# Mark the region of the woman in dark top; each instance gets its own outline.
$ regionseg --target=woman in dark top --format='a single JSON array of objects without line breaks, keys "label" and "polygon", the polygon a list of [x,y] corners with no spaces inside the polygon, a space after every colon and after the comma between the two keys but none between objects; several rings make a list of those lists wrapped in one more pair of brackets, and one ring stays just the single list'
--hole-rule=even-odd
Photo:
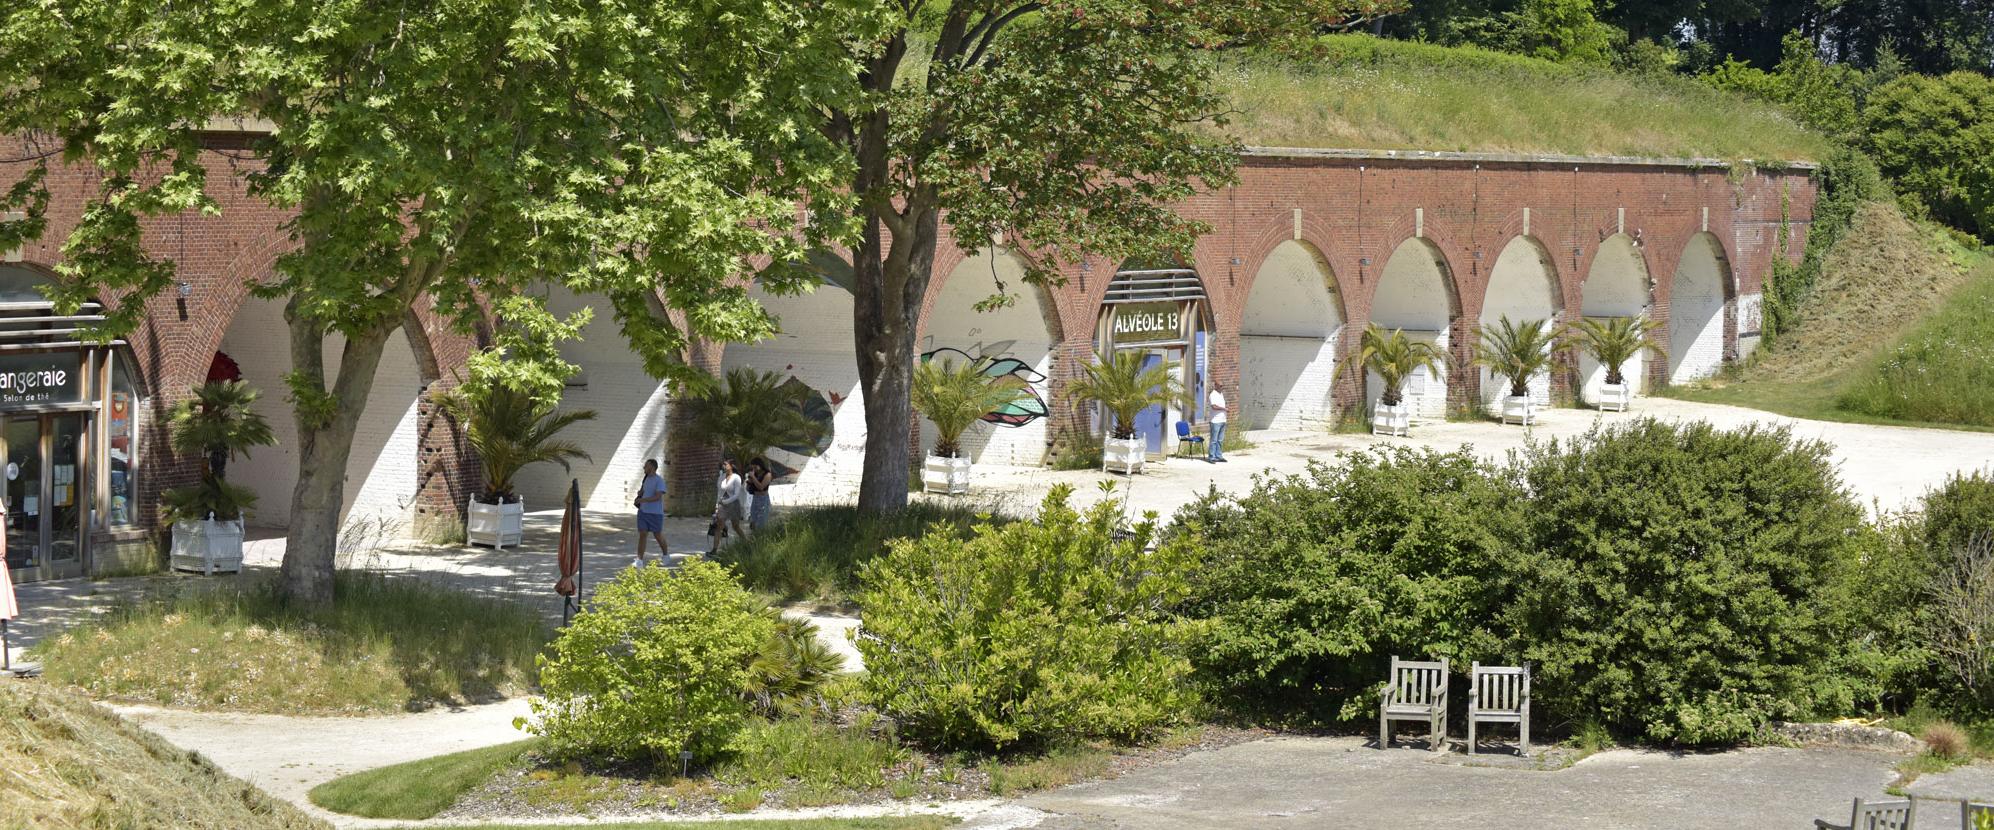
[{"label": "woman in dark top", "polygon": [[771,508],[769,490],[775,478],[768,462],[762,458],[756,458],[750,463],[748,473],[745,479],[746,488],[750,498],[750,508],[749,523],[752,530],[759,531],[766,525]]}]

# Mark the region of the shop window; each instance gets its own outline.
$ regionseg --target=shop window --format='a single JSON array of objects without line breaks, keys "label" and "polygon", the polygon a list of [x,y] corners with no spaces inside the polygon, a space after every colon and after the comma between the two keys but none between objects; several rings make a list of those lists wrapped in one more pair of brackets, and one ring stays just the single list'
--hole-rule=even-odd
[{"label": "shop window", "polygon": [[138,442],[141,427],[140,420],[144,407],[132,368],[132,359],[128,353],[118,352],[112,361],[111,385],[106,423],[108,433],[110,490],[109,524],[113,526],[128,526],[138,523],[137,500],[140,456]]}]

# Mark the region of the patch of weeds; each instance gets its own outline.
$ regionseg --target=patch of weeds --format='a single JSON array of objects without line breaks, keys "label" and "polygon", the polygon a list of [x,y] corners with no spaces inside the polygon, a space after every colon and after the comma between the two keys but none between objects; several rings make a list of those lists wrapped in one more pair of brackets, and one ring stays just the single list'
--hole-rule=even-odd
[{"label": "patch of weeds", "polygon": [[1906,788],[1923,775],[1941,773],[1970,763],[1970,759],[1944,757],[1928,751],[1900,762],[1896,768],[1898,779],[1886,788],[1886,792],[1897,797],[1908,797]]},{"label": "patch of weeds", "polygon": [[578,763],[571,762],[559,767],[534,770],[526,776],[529,783],[519,789],[519,796],[528,804],[539,809],[557,809],[574,813],[588,813],[592,807],[609,799],[619,788],[614,779],[586,773]]},{"label": "patch of weeds", "polygon": [[920,792],[916,779],[908,778],[893,780],[888,787],[889,796],[896,800],[905,800],[913,798]]},{"label": "patch of weeds", "polygon": [[1601,723],[1587,723],[1581,725],[1565,742],[1576,753],[1568,763],[1575,763],[1594,754],[1613,748],[1615,744],[1610,733]]},{"label": "patch of weeds", "polygon": [[982,767],[989,778],[989,788],[992,794],[1002,796],[1057,787],[1104,775],[1111,767],[1115,753],[1091,745],[1055,749],[1036,757],[985,762]]},{"label": "patch of weeds", "polygon": [[1099,442],[1094,443],[1064,444],[1057,448],[1051,463],[1053,469],[1062,471],[1099,470],[1103,463],[1103,450]]},{"label": "patch of weeds", "polygon": [[847,729],[803,718],[752,721],[733,741],[731,757],[715,768],[715,778],[725,783],[777,789],[792,781],[801,789],[838,790],[874,790],[886,786],[884,771],[906,762],[910,752],[893,742],[890,733],[874,736],[864,723]]},{"label": "patch of weeds", "polygon": [[762,791],[756,788],[749,788],[728,793],[720,797],[722,807],[729,812],[738,813],[744,813],[749,812],[761,806],[764,801],[764,795]]}]

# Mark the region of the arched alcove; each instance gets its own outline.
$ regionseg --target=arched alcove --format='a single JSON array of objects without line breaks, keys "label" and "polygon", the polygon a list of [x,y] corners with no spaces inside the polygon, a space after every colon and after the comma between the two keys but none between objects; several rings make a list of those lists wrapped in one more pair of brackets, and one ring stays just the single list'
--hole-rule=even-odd
[{"label": "arched alcove", "polygon": [[[1648,273],[1641,253],[1631,236],[1617,232],[1603,241],[1594,256],[1584,282],[1582,315],[1587,318],[1602,320],[1646,317],[1650,311],[1651,299]],[[1599,389],[1606,377],[1606,368],[1581,350],[1579,357],[1579,367],[1582,380],[1582,401],[1597,402]],[[1622,367],[1623,376],[1633,392],[1643,391],[1647,362],[1652,358],[1646,353],[1639,353]]]},{"label": "arched alcove", "polygon": [[1306,242],[1285,241],[1272,251],[1255,276],[1239,326],[1240,398],[1237,422],[1245,429],[1298,428],[1329,423],[1334,419],[1333,390],[1345,317],[1331,270],[1323,256]]},{"label": "arched alcove", "polygon": [[[373,385],[356,429],[345,475],[342,525],[367,520],[398,528],[406,524],[419,490],[418,402],[426,384],[413,346],[405,332],[391,333],[376,370]],[[293,366],[282,302],[252,297],[245,299],[224,331],[219,350],[240,370],[241,379],[263,394],[254,406],[270,423],[278,443],[258,449],[229,465],[228,480],[257,492],[258,501],[248,523],[255,526],[278,527],[288,525],[299,466],[299,451],[295,417],[286,398],[284,376]],[[329,384],[339,369],[345,339],[335,333],[325,338],[325,372]]]},{"label": "arched alcove", "polygon": [[[1392,252],[1379,277],[1372,303],[1370,322],[1387,329],[1402,329],[1409,338],[1431,342],[1445,352],[1449,349],[1449,328],[1456,308],[1450,278],[1438,248],[1424,238],[1409,238]],[[1447,415],[1446,374],[1422,369],[1406,381],[1405,399],[1417,417],[1440,419]],[[1376,374],[1367,372],[1367,408],[1374,412],[1382,389]]]},{"label": "arched alcove", "polygon": [[1724,325],[1725,287],[1730,279],[1729,267],[1720,244],[1714,235],[1704,232],[1692,237],[1679,261],[1670,297],[1668,358],[1670,383],[1682,383],[1714,376],[1722,366],[1724,355]]},{"label": "arched alcove", "polygon": [[722,369],[748,368],[781,374],[812,391],[806,412],[826,424],[824,436],[815,447],[775,448],[767,456],[778,469],[786,503],[811,503],[846,500],[856,493],[862,474],[867,430],[855,349],[852,294],[829,281],[802,295],[776,296],[754,288],[750,295],[777,319],[778,333],[762,342],[728,344],[723,352]]},{"label": "arched alcove", "polygon": [[[1490,270],[1487,289],[1478,322],[1485,329],[1496,325],[1505,317],[1514,325],[1528,321],[1542,321],[1548,326],[1557,326],[1562,305],[1556,276],[1547,251],[1533,238],[1519,235],[1504,246]],[[1496,378],[1490,370],[1480,367],[1480,396],[1485,409],[1498,414],[1512,384],[1509,378]],[[1550,374],[1547,370],[1529,378],[1528,385],[1532,398],[1540,405],[1550,405]]]},{"label": "arched alcove", "polygon": [[574,460],[568,470],[556,464],[532,464],[518,475],[518,488],[529,510],[555,509],[561,505],[571,479],[579,482],[581,498],[587,509],[629,511],[641,480],[644,459],[656,459],[663,463],[666,420],[669,404],[666,387],[644,371],[642,356],[629,346],[613,316],[613,307],[606,297],[578,295],[559,285],[544,288],[548,311],[564,320],[583,308],[592,308],[592,317],[578,339],[559,344],[563,359],[581,369],[563,389],[562,410],[595,410],[597,419],[575,423],[562,432],[559,438],[578,444],[591,458]]},{"label": "arched alcove", "polygon": [[[1059,338],[1051,323],[1057,319],[1041,288],[1024,282],[1024,265],[1013,255],[983,250],[962,261],[946,276],[927,318],[919,353],[939,357],[951,350],[965,356],[956,359],[988,358],[988,369],[1020,387],[1028,397],[970,428],[962,437],[962,445],[974,464],[1040,466],[1048,450],[1047,395],[1054,351]],[[1009,304],[986,311],[977,311],[976,304],[997,294],[1000,288],[1013,298]],[[923,447],[931,448],[937,435],[932,424],[923,419]]]}]

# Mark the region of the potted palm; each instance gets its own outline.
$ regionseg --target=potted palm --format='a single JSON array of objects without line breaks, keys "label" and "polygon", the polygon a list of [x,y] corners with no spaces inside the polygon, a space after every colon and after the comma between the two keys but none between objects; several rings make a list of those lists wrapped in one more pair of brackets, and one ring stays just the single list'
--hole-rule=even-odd
[{"label": "potted palm", "polygon": [[500,383],[475,382],[446,394],[441,400],[446,411],[463,427],[466,443],[477,453],[484,471],[484,486],[467,501],[466,539],[469,544],[484,544],[496,548],[519,544],[523,535],[523,499],[515,490],[515,477],[529,465],[545,462],[559,463],[566,470],[573,459],[591,458],[579,445],[554,437],[569,426],[597,417],[593,410],[558,411],[556,403]]},{"label": "potted palm", "polygon": [[1625,364],[1644,351],[1657,355],[1662,355],[1661,348],[1646,337],[1659,324],[1655,321],[1635,316],[1604,319],[1581,319],[1571,329],[1571,335],[1582,349],[1605,369],[1605,377],[1595,404],[1599,409],[1625,412],[1631,408],[1632,386],[1623,375]]},{"label": "potted palm", "polygon": [[989,361],[981,359],[957,362],[954,358],[945,356],[937,360],[926,360],[916,367],[911,390],[912,406],[936,426],[936,440],[923,466],[922,479],[924,492],[967,493],[971,462],[960,443],[963,432],[990,414],[1016,401],[1023,393],[1009,377],[988,376]]},{"label": "potted palm", "polygon": [[1444,355],[1435,344],[1410,338],[1400,329],[1387,330],[1374,323],[1367,327],[1360,340],[1360,346],[1347,365],[1358,366],[1379,376],[1381,387],[1378,402],[1372,418],[1372,432],[1403,437],[1409,433],[1410,408],[1404,400],[1404,383],[1422,367],[1436,373],[1441,372]]},{"label": "potted palm", "polygon": [[1474,363],[1489,369],[1494,378],[1508,380],[1509,390],[1502,402],[1501,414],[1503,423],[1515,422],[1526,425],[1534,424],[1536,403],[1530,395],[1529,384],[1532,378],[1548,370],[1552,362],[1552,354],[1558,336],[1555,326],[1544,320],[1531,320],[1514,323],[1504,314],[1495,326],[1483,326],[1474,351]]},{"label": "potted palm", "polygon": [[226,466],[237,454],[247,457],[251,448],[275,444],[275,438],[267,421],[251,408],[260,393],[242,381],[213,381],[192,389],[193,396],[174,405],[168,419],[171,444],[176,453],[202,458],[202,473],[199,483],[162,492],[163,518],[172,524],[171,565],[176,569],[197,570],[210,575],[218,571],[238,572],[241,566],[244,518],[257,499],[253,490],[226,482]]},{"label": "potted palm", "polygon": [[1094,362],[1084,367],[1083,375],[1072,383],[1068,391],[1079,401],[1099,404],[1111,419],[1103,450],[1103,467],[1131,474],[1143,470],[1146,448],[1136,431],[1135,420],[1140,412],[1152,406],[1166,405],[1182,399],[1185,393],[1175,362],[1165,360],[1144,368],[1144,354],[1136,351],[1117,351],[1110,355],[1097,354]]}]

